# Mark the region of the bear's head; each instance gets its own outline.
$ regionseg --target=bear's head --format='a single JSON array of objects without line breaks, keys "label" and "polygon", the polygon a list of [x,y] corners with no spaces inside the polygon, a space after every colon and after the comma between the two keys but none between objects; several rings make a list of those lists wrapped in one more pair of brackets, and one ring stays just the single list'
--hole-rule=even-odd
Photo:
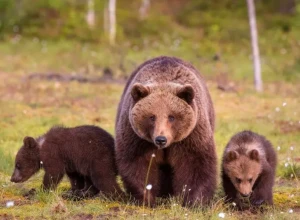
[{"label": "bear's head", "polygon": [[15,162],[15,166],[14,171],[11,178],[11,181],[16,183],[20,182],[24,182],[37,172],[40,168],[39,149],[38,144],[34,138],[30,137],[25,137],[23,141],[23,145],[18,152],[16,156]]},{"label": "bear's head", "polygon": [[229,177],[232,183],[238,192],[240,196],[244,197],[248,197],[251,195],[253,187],[256,181],[262,170],[261,155],[257,149],[252,149],[244,154],[239,154],[236,150],[229,151],[225,154],[224,161],[224,171]]},{"label": "bear's head", "polygon": [[151,84],[145,85],[137,83],[132,86],[131,93],[133,104],[129,117],[132,128],[139,137],[155,144],[159,149],[167,147],[173,143],[181,141],[189,135],[196,126],[197,116],[197,109],[195,106],[195,93],[193,88],[190,84],[182,85],[173,83],[157,84]]}]

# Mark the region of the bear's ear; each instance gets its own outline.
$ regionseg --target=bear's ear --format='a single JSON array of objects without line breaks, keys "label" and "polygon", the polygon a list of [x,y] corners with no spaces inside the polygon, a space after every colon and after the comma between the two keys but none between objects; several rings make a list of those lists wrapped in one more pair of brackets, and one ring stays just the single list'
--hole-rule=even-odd
[{"label": "bear's ear", "polygon": [[34,138],[33,137],[29,137],[27,136],[23,139],[24,147],[29,148],[33,148],[37,146],[37,144]]},{"label": "bear's ear", "polygon": [[259,159],[259,154],[258,150],[254,149],[250,151],[249,154],[248,154],[251,160],[255,160],[255,161],[259,162],[260,158]]},{"label": "bear's ear", "polygon": [[227,152],[225,159],[228,163],[229,162],[233,161],[237,159],[239,155],[238,152],[234,151],[231,151]]},{"label": "bear's ear", "polygon": [[135,83],[137,84],[134,84],[131,90],[131,95],[135,102],[140,100],[141,99],[145,97],[150,93],[149,88],[148,88],[143,85],[139,83]]},{"label": "bear's ear", "polygon": [[177,95],[177,96],[185,101],[189,104],[191,104],[193,100],[195,95],[193,87],[189,84],[188,84],[186,85],[185,85],[181,88],[178,90]]}]

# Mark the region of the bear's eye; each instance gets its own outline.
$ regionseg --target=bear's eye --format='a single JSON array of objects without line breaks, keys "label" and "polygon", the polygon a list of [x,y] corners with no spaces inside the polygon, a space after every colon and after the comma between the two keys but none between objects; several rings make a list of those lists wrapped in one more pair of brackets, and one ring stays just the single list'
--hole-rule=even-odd
[{"label": "bear's eye", "polygon": [[153,114],[153,116],[150,116],[149,118],[153,123],[156,119],[156,118]]},{"label": "bear's eye", "polygon": [[175,120],[175,117],[171,115],[169,117],[168,115],[168,119],[171,123],[172,122]]},{"label": "bear's eye", "polygon": [[253,179],[251,178],[247,180],[250,182],[248,183],[251,183]]},{"label": "bear's eye", "polygon": [[236,181],[238,184],[242,182],[243,181],[239,178],[236,178]]}]

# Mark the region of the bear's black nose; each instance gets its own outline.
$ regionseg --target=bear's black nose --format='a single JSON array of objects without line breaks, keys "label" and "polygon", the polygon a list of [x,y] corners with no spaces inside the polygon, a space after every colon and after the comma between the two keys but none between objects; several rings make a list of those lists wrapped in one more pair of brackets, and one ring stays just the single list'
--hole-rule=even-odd
[{"label": "bear's black nose", "polygon": [[166,144],[167,142],[167,138],[164,136],[157,136],[155,139],[155,143],[160,146],[162,146]]}]

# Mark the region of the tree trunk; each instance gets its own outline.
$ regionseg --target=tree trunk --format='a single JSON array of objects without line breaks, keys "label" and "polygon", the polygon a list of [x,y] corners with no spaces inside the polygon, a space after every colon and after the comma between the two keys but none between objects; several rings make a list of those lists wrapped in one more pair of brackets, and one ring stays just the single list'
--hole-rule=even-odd
[{"label": "tree trunk", "polygon": [[86,15],[86,21],[90,29],[94,29],[95,25],[95,15],[94,4],[94,0],[87,0],[87,7],[88,9]]},{"label": "tree trunk", "polygon": [[255,9],[254,0],[247,0],[248,8],[249,23],[250,27],[251,37],[252,51],[252,55],[254,70],[254,82],[256,90],[257,91],[261,92],[263,89],[261,74],[260,56],[259,52],[258,39],[257,33],[256,20]]},{"label": "tree trunk", "polygon": [[142,0],[142,3],[140,8],[139,9],[139,16],[140,20],[144,20],[148,15],[148,13],[150,6],[150,0]]},{"label": "tree trunk", "polygon": [[109,41],[111,45],[113,45],[115,44],[116,32],[116,0],[109,0],[108,12],[109,16]]}]

